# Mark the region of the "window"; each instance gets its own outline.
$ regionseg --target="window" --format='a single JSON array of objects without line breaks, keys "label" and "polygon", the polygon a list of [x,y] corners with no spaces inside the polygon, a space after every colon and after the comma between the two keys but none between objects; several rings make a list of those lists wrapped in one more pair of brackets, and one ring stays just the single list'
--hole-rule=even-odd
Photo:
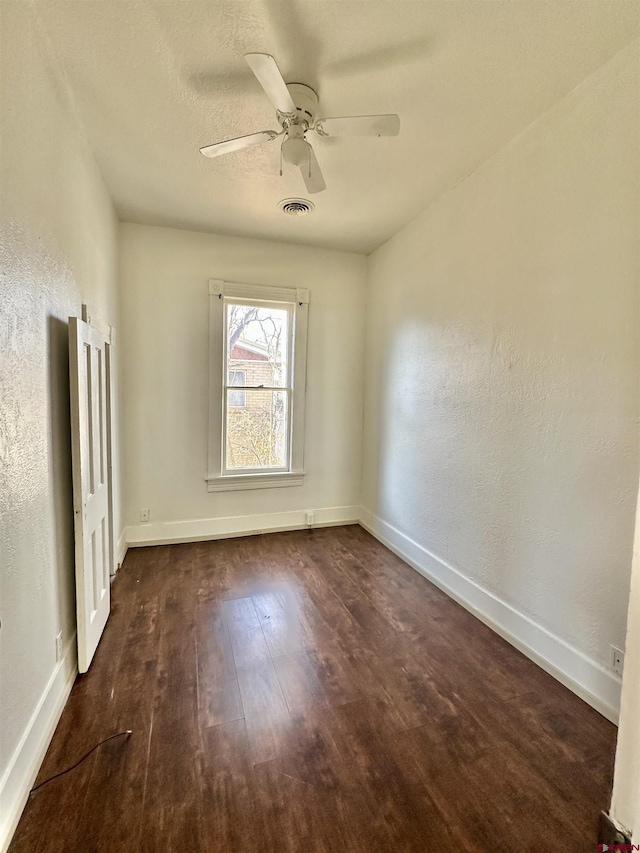
[{"label": "window", "polygon": [[207,479],[209,491],[295,485],[303,482],[303,446],[307,316],[309,299],[307,290],[235,284],[215,280],[210,282],[210,378],[209,469]]}]

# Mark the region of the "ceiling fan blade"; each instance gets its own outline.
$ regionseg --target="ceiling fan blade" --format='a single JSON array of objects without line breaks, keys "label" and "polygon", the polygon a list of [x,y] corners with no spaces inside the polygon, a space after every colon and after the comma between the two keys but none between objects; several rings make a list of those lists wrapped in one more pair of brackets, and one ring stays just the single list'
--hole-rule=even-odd
[{"label": "ceiling fan blade", "polygon": [[280,135],[274,131],[267,130],[212,144],[199,149],[204,156],[211,158],[236,151],[253,145],[272,140]]},{"label": "ceiling fan blade", "polygon": [[280,113],[289,114],[296,114],[296,107],[275,60],[271,55],[258,53],[250,53],[245,55],[245,59],[261,85],[270,101]]},{"label": "ceiling fan blade", "polygon": [[326,185],[319,165],[313,150],[309,145],[309,156],[306,162],[302,163],[299,167],[306,185],[307,191],[311,194],[320,192],[326,189]]},{"label": "ceiling fan blade", "polygon": [[325,118],[321,118],[316,121],[313,129],[321,136],[331,137],[340,136],[397,136],[400,128],[400,118],[394,114],[383,115]]}]

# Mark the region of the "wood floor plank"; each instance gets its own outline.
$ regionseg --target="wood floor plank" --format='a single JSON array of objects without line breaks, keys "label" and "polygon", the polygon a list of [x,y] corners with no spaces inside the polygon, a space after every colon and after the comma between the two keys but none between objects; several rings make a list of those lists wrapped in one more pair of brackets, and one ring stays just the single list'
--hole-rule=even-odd
[{"label": "wood floor plank", "polygon": [[130,739],[117,739],[101,747],[96,757],[79,828],[77,849],[108,851],[112,849],[137,850],[143,828],[143,809],[153,717],[153,703],[150,699],[154,693],[157,675],[160,603],[155,597],[149,597],[137,603],[128,629],[116,686],[111,721],[114,731],[132,730]]},{"label": "wood floor plank", "polygon": [[227,722],[240,719],[244,716],[224,605],[222,601],[212,600],[206,591],[199,589],[196,604],[196,642],[198,706],[199,722],[202,727],[214,726]]},{"label": "wood floor plank", "polygon": [[272,660],[238,668],[238,679],[247,729],[252,750],[253,763],[268,761],[278,756],[283,750],[291,719],[288,707],[285,699]]},{"label": "wood floor plank", "polygon": [[306,651],[276,657],[273,661],[276,673],[290,714],[295,715],[313,708],[329,706],[330,701],[323,687],[313,658]]},{"label": "wood floor plank", "polygon": [[103,737],[121,728],[134,729],[131,740],[106,744],[73,771],[45,787],[27,804],[9,853],[210,853],[352,853],[536,851],[560,840],[564,850],[594,850],[596,815],[609,802],[616,728],[358,527],[353,526],[132,550],[112,587],[113,611],[89,674],[77,680],[39,775],[40,780],[69,765]]},{"label": "wood floor plank", "polygon": [[260,853],[263,849],[263,836],[259,821],[258,798],[254,782],[252,750],[245,721],[241,719],[209,728],[203,732],[203,747],[200,768],[202,791],[204,828],[209,850],[230,853]]},{"label": "wood floor plank", "polygon": [[[73,848],[78,830],[78,824],[96,758],[95,753],[73,772],[54,781],[33,794],[27,802],[15,835],[10,846],[10,853],[62,853]],[[51,769],[55,772],[71,765],[82,756],[83,752],[71,746],[63,763]],[[45,775],[42,781],[49,776]]]},{"label": "wood floor plank", "polygon": [[[201,749],[197,702],[197,675],[194,602],[195,590],[192,568],[185,559],[183,573],[168,586],[160,611],[161,629],[159,642],[157,674],[153,707],[153,722],[149,744],[149,753],[143,807],[143,829],[139,848],[142,853],[154,853],[159,850],[204,853],[206,845],[202,830],[202,804],[197,767]],[[172,545],[174,558],[186,549]],[[175,567],[176,561],[171,558],[170,563]]]},{"label": "wood floor plank", "polygon": [[311,632],[307,624],[297,598],[286,583],[274,583],[263,589],[254,593],[252,597],[270,653],[274,657],[302,652],[313,646]]},{"label": "wood floor plank", "polygon": [[244,597],[225,601],[224,610],[236,669],[267,663],[271,661],[271,656],[252,597]]},{"label": "wood floor plank", "polygon": [[[378,709],[370,699],[346,705],[336,710],[335,715],[340,725],[342,750],[352,766],[356,768],[369,797],[371,809],[382,817],[394,850],[413,851],[449,849],[473,849],[463,844],[467,840],[456,825],[448,825],[428,790],[393,749],[393,740],[389,736]],[[397,809],[397,802],[404,804],[401,811]]]},{"label": "wood floor plank", "polygon": [[265,833],[270,842],[267,849],[294,851],[302,850],[327,851],[337,850],[360,851],[392,851],[391,840],[354,763],[345,759],[345,749],[333,712],[324,710],[298,717],[291,729],[287,753],[278,758],[255,767],[261,799],[261,812],[266,816]]}]

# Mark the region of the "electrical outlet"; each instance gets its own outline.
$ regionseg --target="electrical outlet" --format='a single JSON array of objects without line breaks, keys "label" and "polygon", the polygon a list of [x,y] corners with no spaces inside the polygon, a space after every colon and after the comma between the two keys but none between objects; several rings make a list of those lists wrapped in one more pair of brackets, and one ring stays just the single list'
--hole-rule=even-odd
[{"label": "electrical outlet", "polygon": [[56,661],[60,661],[62,659],[63,649],[63,633],[61,630],[57,635],[55,639],[56,657]]},{"label": "electrical outlet", "polygon": [[611,659],[610,663],[612,668],[617,674],[622,675],[623,673],[625,652],[620,649],[612,645],[611,648]]},{"label": "electrical outlet", "polygon": [[150,518],[150,510],[147,508],[140,510],[140,521],[143,522],[148,522]]},{"label": "electrical outlet", "polygon": [[311,511],[310,512],[306,512],[306,522],[308,526],[310,526],[314,524],[314,513],[315,512]]}]

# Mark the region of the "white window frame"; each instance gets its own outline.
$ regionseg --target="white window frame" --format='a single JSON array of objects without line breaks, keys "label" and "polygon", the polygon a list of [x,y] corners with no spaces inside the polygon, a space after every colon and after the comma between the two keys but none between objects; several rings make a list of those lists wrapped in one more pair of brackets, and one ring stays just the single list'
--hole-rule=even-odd
[{"label": "white window frame", "polygon": [[[209,418],[207,487],[209,492],[302,485],[304,479],[304,437],[307,339],[309,291],[303,288],[286,288],[236,283],[213,279],[209,283]],[[246,300],[252,304],[260,304],[289,310],[291,319],[290,386],[288,415],[289,459],[285,469],[255,470],[227,472],[224,467],[226,404],[224,397],[226,361],[225,355],[226,337],[225,305],[227,300]]]}]

